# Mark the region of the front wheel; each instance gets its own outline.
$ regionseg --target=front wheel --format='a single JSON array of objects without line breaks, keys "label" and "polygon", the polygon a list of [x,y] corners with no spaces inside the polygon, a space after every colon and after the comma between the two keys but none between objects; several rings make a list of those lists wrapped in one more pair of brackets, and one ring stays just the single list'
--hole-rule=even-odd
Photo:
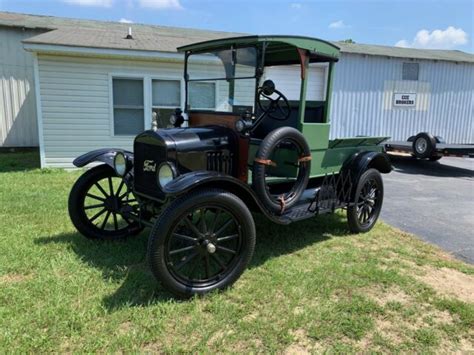
[{"label": "front wheel", "polygon": [[236,196],[223,190],[215,189],[204,189],[174,200],[166,209],[157,221],[150,235],[148,249],[148,257],[151,269],[155,277],[161,282],[165,289],[180,297],[189,297],[195,294],[203,294],[219,289],[223,289],[233,284],[241,275],[251,259],[254,249],[256,236],[254,223],[251,213],[243,202]]},{"label": "front wheel", "polygon": [[75,227],[81,234],[90,239],[113,240],[122,239],[132,235],[138,234],[142,229],[137,222],[132,221],[122,216],[120,212],[124,206],[130,206],[133,210],[138,207],[133,195],[126,185],[124,180],[116,175],[114,170],[109,165],[99,165],[88,170],[77,180],[73,187],[69,196],[68,207],[71,220]]},{"label": "front wheel", "polygon": [[354,233],[364,233],[370,231],[375,224],[379,216],[382,207],[384,191],[382,178],[380,172],[375,169],[369,169],[363,173],[358,181],[354,197],[354,203],[347,208],[347,217],[350,231]]}]

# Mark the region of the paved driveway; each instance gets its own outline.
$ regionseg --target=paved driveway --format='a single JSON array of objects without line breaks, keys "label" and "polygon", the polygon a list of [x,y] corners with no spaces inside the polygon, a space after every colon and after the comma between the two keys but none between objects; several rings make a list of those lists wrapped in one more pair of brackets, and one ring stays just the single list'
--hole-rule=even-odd
[{"label": "paved driveway", "polygon": [[458,258],[468,262],[474,264],[474,159],[452,158],[442,158],[439,162],[417,161],[410,157],[404,156],[392,156],[393,172],[388,175],[383,175],[385,187],[385,197],[381,217],[386,222],[403,230],[417,235],[426,241],[438,245]]}]

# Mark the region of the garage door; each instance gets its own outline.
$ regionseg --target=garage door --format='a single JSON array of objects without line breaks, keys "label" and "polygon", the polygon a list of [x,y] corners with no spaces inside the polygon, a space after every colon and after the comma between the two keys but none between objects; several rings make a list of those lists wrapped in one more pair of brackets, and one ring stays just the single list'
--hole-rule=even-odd
[{"label": "garage door", "polygon": [[[278,66],[265,68],[264,78],[273,80],[276,86],[277,90],[281,91],[289,100],[299,100],[301,80],[300,79],[300,66],[296,66]],[[309,79],[307,87],[307,100],[316,101],[324,101],[326,92],[325,88],[326,74],[326,70],[327,66],[323,65],[310,65],[309,75]]]}]

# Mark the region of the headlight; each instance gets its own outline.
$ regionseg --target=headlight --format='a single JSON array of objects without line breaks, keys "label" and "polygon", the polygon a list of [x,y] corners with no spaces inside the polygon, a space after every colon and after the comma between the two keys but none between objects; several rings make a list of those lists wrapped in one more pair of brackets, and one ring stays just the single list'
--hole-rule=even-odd
[{"label": "headlight", "polygon": [[167,162],[164,162],[159,166],[158,171],[158,177],[157,175],[159,186],[164,187],[176,177],[176,171],[174,167],[171,163]]},{"label": "headlight", "polygon": [[127,170],[127,160],[124,154],[120,152],[117,152],[114,158],[114,167],[116,174],[120,176],[124,176],[126,174]]}]

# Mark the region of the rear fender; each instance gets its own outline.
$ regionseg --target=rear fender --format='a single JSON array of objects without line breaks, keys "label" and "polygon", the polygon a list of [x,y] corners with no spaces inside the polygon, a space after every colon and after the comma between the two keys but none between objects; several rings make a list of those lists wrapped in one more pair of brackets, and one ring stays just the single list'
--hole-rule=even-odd
[{"label": "rear fender", "polygon": [[117,152],[121,152],[124,153],[128,160],[133,162],[133,153],[122,149],[112,148],[102,148],[104,149],[99,149],[91,151],[80,156],[73,160],[73,164],[77,167],[83,167],[93,162],[101,162],[106,164],[114,168],[113,164],[114,158]]},{"label": "rear fender", "polygon": [[341,172],[343,174],[349,174],[350,179],[352,186],[350,193],[351,197],[351,202],[354,197],[356,189],[360,178],[365,171],[371,168],[377,169],[380,173],[391,173],[392,167],[388,155],[385,153],[371,151],[368,151],[355,154],[348,159],[346,161],[343,165]]},{"label": "rear fender", "polygon": [[392,170],[392,166],[388,155],[384,153],[371,151],[357,153],[350,157],[344,164],[342,168],[342,173],[349,173],[353,184],[356,185],[361,175],[368,169],[373,168],[377,170],[381,173],[390,173]]}]

